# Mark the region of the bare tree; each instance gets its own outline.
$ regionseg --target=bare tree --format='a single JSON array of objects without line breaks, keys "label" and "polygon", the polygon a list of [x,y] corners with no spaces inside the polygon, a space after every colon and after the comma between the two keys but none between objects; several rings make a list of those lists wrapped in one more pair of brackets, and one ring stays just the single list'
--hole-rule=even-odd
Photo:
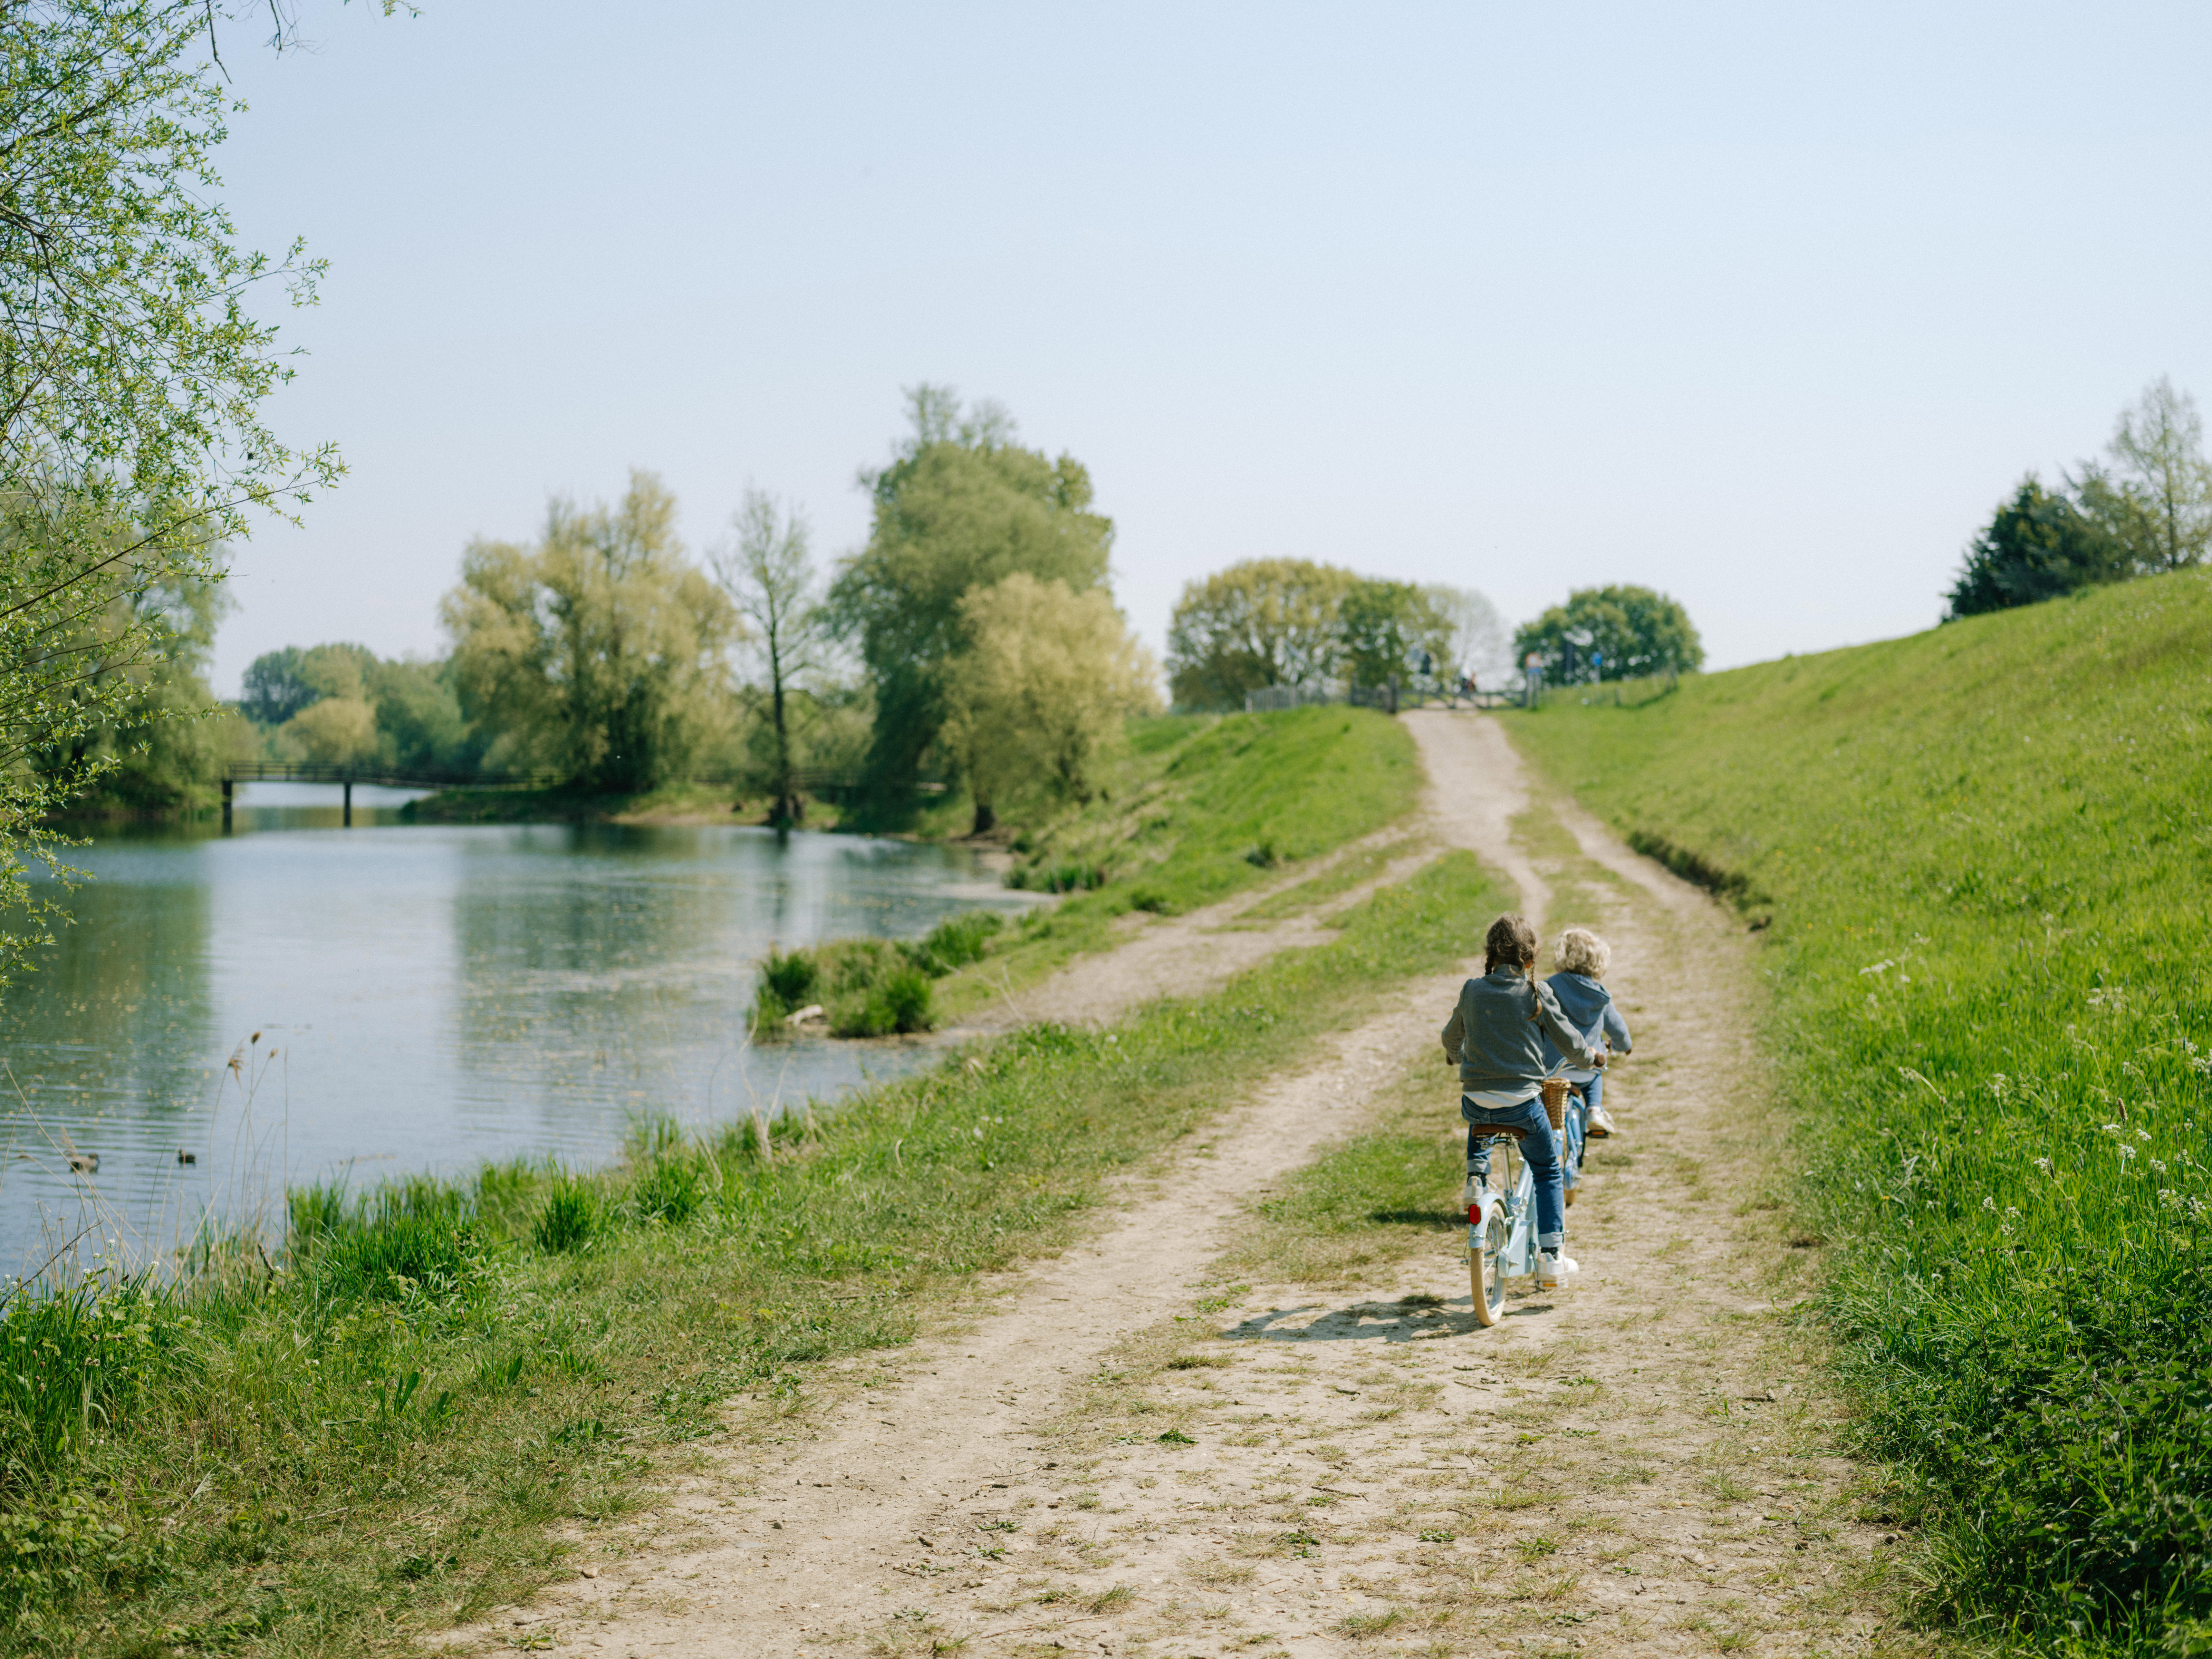
[{"label": "bare tree", "polygon": [[2124,540],[2144,571],[2171,569],[2201,562],[2212,544],[2212,465],[2202,453],[2203,426],[2195,400],[2161,377],[2147,387],[2136,403],[2121,413],[2108,452],[2113,463],[2109,470],[2092,462],[2074,481],[2085,511]]},{"label": "bare tree", "polygon": [[732,520],[735,543],[715,548],[709,556],[717,578],[740,613],[754,625],[767,676],[771,714],[773,823],[782,827],[802,821],[804,803],[795,785],[790,697],[799,679],[821,669],[827,638],[811,550],[809,528],[803,516],[765,491],[750,488]]}]

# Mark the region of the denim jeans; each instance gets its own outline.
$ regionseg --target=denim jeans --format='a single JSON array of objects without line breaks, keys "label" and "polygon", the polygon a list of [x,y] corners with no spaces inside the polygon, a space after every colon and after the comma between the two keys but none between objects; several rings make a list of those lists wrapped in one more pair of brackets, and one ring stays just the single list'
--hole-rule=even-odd
[{"label": "denim jeans", "polygon": [[1486,1183],[1489,1171],[1488,1136],[1500,1125],[1521,1127],[1528,1131],[1519,1144],[1534,1180],[1538,1248],[1547,1252],[1559,1252],[1565,1240],[1565,1209],[1560,1141],[1546,1116],[1540,1096],[1505,1109],[1484,1108],[1462,1097],[1462,1115],[1469,1127],[1466,1166],[1470,1176]]},{"label": "denim jeans", "polygon": [[1590,1111],[1594,1114],[1601,1103],[1603,1074],[1601,1071],[1592,1076],[1589,1081],[1579,1085],[1583,1092]]}]

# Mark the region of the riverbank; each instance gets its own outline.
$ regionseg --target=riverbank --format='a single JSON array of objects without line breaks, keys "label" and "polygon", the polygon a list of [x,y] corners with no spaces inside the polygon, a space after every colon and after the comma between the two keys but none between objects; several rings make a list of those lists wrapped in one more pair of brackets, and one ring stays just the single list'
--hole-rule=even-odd
[{"label": "riverbank", "polygon": [[1456,958],[1467,912],[1488,902],[1479,868],[1449,859],[1350,916],[1339,942],[1267,963],[1209,1000],[1160,1005],[1106,1034],[1037,1027],[820,1116],[734,1126],[704,1141],[647,1130],[622,1169],[587,1176],[508,1164],[465,1183],[404,1182],[361,1201],[325,1191],[295,1197],[295,1252],[271,1271],[252,1249],[224,1258],[183,1297],[131,1287],[16,1310],[1,1327],[8,1370],[49,1385],[8,1395],[9,1542],[0,1584],[25,1648],[89,1656],[235,1645],[297,1654],[381,1651],[529,1591],[569,1553],[562,1532],[624,1514],[647,1481],[680,1476],[690,1443],[720,1433],[723,1403],[749,1392],[771,1414],[804,1406],[817,1363],[896,1347],[990,1273],[1066,1244],[1113,1172],[1136,1169],[1211,1121],[1225,1094],[1357,1018],[1389,985]]},{"label": "riverbank", "polygon": [[[458,1183],[410,1179],[363,1194],[295,1194],[291,1249],[277,1256],[252,1243],[204,1245],[182,1291],[131,1280],[12,1304],[0,1324],[0,1608],[27,1650],[117,1655],[252,1646],[272,1654],[380,1651],[539,1583],[563,1553],[562,1528],[622,1515],[649,1484],[674,1477],[737,1393],[797,1400],[816,1360],[904,1343],[927,1316],[970,1293],[979,1274],[1063,1244],[1109,1180],[1195,1131],[1247,1078],[1337,1028],[1397,979],[1449,954],[1484,878],[1462,860],[1369,900],[1325,944],[1251,971],[1214,996],[1154,1006],[1105,1034],[1039,1026],[969,1050],[927,1077],[873,1090],[835,1111],[733,1125],[699,1139],[647,1125],[618,1168],[591,1175],[508,1163]],[[1358,804],[1282,797],[1257,811],[1310,848],[1412,801],[1401,732],[1383,722],[1337,726],[1322,748],[1374,738],[1396,782]],[[1215,842],[1245,828],[1212,824],[1206,810],[1185,810],[1186,838],[1150,837],[1161,878],[1206,891],[1224,886]],[[1272,727],[1299,751],[1319,731],[1295,716],[1252,724],[1243,745],[1265,758]]]}]

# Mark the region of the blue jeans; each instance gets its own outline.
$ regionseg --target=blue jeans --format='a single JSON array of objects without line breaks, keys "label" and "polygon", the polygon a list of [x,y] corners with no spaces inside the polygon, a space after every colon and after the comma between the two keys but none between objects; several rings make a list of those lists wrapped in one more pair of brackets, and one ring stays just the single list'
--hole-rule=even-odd
[{"label": "blue jeans", "polygon": [[1601,1103],[1603,1076],[1602,1072],[1598,1072],[1589,1081],[1579,1085],[1583,1091],[1590,1111],[1595,1114]]},{"label": "blue jeans", "polygon": [[1538,1247],[1553,1254],[1562,1248],[1565,1234],[1565,1208],[1560,1140],[1546,1117],[1540,1096],[1505,1109],[1484,1108],[1462,1097],[1462,1116],[1469,1126],[1466,1165],[1469,1175],[1486,1183],[1489,1171],[1488,1138],[1497,1126],[1511,1126],[1527,1130],[1520,1146],[1534,1180]]}]

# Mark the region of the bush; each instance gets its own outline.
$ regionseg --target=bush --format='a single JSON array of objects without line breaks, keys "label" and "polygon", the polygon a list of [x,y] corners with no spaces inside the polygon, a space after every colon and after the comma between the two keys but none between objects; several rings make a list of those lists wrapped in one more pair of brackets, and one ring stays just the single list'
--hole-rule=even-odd
[{"label": "bush", "polygon": [[939,977],[983,958],[989,939],[1004,929],[1004,918],[994,911],[976,910],[941,921],[922,939],[905,948],[912,963],[933,977]]},{"label": "bush", "polygon": [[860,1037],[927,1031],[933,1024],[933,1001],[930,979],[922,970],[909,964],[890,969],[874,980],[834,999],[828,1007],[832,1036]]}]

